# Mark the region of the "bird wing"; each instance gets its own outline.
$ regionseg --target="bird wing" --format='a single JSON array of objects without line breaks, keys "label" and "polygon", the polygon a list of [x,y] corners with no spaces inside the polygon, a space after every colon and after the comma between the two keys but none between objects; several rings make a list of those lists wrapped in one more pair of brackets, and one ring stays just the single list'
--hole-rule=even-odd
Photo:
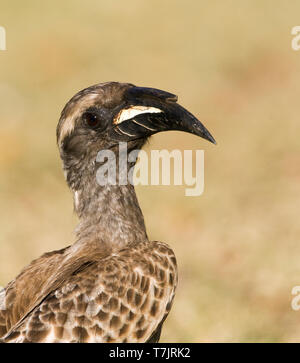
[{"label": "bird wing", "polygon": [[0,338],[2,337],[30,311],[35,307],[37,301],[42,299],[49,283],[51,284],[51,278],[62,262],[69,247],[63,249],[46,253],[39,258],[31,262],[27,267],[22,270],[20,274],[1,291],[0,300]]},{"label": "bird wing", "polygon": [[159,338],[161,326],[170,310],[174,296],[177,282],[177,271],[174,253],[166,244],[159,242],[144,242],[126,248],[114,254],[101,259],[97,261],[85,262],[78,268],[57,288],[53,290],[7,333],[3,338],[3,342],[136,342],[157,341]]}]

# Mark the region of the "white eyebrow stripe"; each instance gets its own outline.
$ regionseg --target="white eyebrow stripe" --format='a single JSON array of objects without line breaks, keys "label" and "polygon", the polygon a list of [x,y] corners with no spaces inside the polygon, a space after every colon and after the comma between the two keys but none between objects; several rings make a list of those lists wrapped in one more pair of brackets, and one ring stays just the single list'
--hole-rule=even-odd
[{"label": "white eyebrow stripe", "polygon": [[132,119],[132,123],[133,122],[138,125],[143,127],[151,131],[158,131],[155,129],[150,127],[143,124],[139,122],[134,119]]},{"label": "white eyebrow stripe", "polygon": [[147,113],[162,113],[163,111],[159,109],[154,107],[140,106],[132,106],[132,107],[125,109],[121,110],[117,116],[114,121],[115,124],[119,124],[140,114]]}]

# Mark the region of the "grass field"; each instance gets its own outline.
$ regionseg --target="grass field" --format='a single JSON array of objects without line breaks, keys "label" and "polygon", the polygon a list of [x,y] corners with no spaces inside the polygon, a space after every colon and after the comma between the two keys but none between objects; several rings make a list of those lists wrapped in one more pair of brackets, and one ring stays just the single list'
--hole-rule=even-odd
[{"label": "grass field", "polygon": [[138,187],[138,193],[150,237],[171,244],[177,256],[180,276],[177,297],[162,334],[162,342],[291,342],[300,340],[300,313],[291,309],[292,287],[300,284],[300,156],[299,117],[300,53],[291,48],[291,28],[299,24],[300,2],[291,0],[213,1],[181,0],[121,1],[96,0],[36,1],[30,0],[23,2],[13,0],[0,2],[0,25],[7,29],[7,51],[0,51],[0,285],[5,286],[26,264],[46,251],[62,248],[72,242],[76,218],[72,212],[72,197],[65,184],[56,145],[55,130],[61,109],[69,98],[80,89],[99,82],[112,80],[159,88],[178,94],[180,103],[200,118],[216,138],[218,145],[214,146],[194,136],[177,132],[164,133],[154,136],[146,149],[205,149],[205,193],[199,197],[184,197],[184,187]]}]

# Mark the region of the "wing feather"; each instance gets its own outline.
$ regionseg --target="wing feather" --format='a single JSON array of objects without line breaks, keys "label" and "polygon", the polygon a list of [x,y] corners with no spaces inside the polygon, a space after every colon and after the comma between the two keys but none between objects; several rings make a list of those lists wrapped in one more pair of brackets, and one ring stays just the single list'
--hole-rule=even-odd
[{"label": "wing feather", "polygon": [[145,342],[159,339],[161,325],[168,314],[174,297],[177,280],[177,271],[174,253],[166,244],[159,242],[145,242],[124,249],[115,254],[108,256],[97,261],[86,262],[76,269],[60,287],[52,291],[18,324],[11,329],[4,337],[4,342]]}]

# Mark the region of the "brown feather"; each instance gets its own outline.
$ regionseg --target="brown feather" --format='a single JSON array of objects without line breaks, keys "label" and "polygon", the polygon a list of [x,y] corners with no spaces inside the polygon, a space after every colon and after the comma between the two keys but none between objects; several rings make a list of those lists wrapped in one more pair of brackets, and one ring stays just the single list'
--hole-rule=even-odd
[{"label": "brown feather", "polygon": [[[12,301],[12,309],[7,309],[7,318],[12,327],[2,340],[6,342],[121,342],[125,341],[136,342],[143,342],[153,339],[154,333],[161,329],[161,323],[169,313],[175,292],[176,284],[171,284],[168,277],[171,273],[176,275],[177,281],[176,264],[172,250],[165,244],[158,242],[145,242],[129,246],[116,254],[95,260],[95,255],[89,257],[95,261],[83,264],[75,269],[61,280],[53,282],[54,288],[43,296],[39,296],[38,303],[33,303],[38,300],[31,294],[32,301],[27,305],[27,311],[18,323],[12,326],[20,310],[16,304],[20,299]],[[22,295],[19,291],[14,291],[17,287],[28,285],[35,286],[34,281],[25,281],[32,276],[24,271],[10,288],[10,294],[16,296]],[[54,256],[66,254],[59,251],[45,259],[45,255],[33,262],[42,271]],[[155,289],[164,289],[164,294],[160,297],[155,297]],[[145,294],[145,281],[149,281],[149,287]],[[78,256],[72,261],[78,267]],[[147,301],[143,311],[139,307]],[[164,271],[163,278],[161,274],[156,271]],[[125,290],[125,295],[121,288]]]}]

